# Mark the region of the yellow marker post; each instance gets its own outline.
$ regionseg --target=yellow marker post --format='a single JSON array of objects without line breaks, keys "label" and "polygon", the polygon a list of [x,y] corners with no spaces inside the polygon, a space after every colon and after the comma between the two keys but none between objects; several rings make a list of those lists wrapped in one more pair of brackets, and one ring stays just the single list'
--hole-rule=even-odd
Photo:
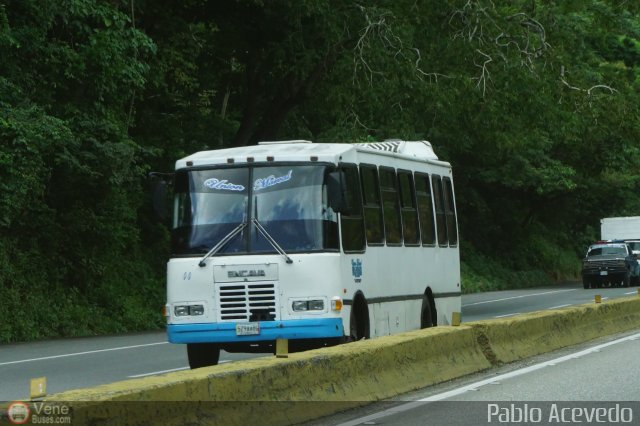
[{"label": "yellow marker post", "polygon": [[32,378],[30,381],[30,399],[40,398],[46,396],[46,377],[41,377],[39,378]]},{"label": "yellow marker post", "polygon": [[459,326],[461,322],[461,313],[459,312],[452,312],[452,320],[451,325],[454,326]]},{"label": "yellow marker post", "polygon": [[601,295],[595,295],[595,303],[597,304],[601,303]]},{"label": "yellow marker post", "polygon": [[276,339],[276,357],[279,358],[288,358],[288,340],[286,339]]}]

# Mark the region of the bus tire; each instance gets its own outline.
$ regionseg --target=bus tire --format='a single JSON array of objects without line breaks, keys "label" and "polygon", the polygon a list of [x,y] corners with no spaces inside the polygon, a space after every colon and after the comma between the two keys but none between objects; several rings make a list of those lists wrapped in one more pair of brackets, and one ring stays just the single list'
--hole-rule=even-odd
[{"label": "bus tire", "polygon": [[433,327],[434,325],[433,316],[432,312],[431,305],[429,298],[425,295],[423,298],[422,303],[420,323],[420,327],[421,329]]},{"label": "bus tire", "polygon": [[369,339],[370,337],[369,316],[367,302],[363,295],[360,292],[354,299],[350,316],[350,328],[349,341],[355,341],[365,339]]},{"label": "bus tire", "polygon": [[193,369],[209,366],[217,365],[219,360],[220,350],[219,345],[212,343],[192,343],[187,345],[187,354],[190,368]]}]

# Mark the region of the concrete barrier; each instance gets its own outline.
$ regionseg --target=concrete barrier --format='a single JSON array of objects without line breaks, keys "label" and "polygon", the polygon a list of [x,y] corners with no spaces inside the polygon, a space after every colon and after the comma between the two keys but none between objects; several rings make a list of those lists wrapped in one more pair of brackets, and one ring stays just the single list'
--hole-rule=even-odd
[{"label": "concrete barrier", "polygon": [[599,304],[594,303],[568,308],[531,313],[505,318],[466,323],[476,331],[478,340],[483,348],[489,361],[495,364],[512,362],[565,347],[588,341],[596,338],[629,330],[640,327],[640,297],[613,300]]},{"label": "concrete barrier", "polygon": [[[249,424],[259,421],[261,425],[277,425],[298,423],[357,406],[384,399],[426,386],[485,369],[491,366],[477,343],[475,332],[470,326],[439,327],[300,353],[290,354],[289,358],[261,358],[211,367],[113,383],[92,388],[70,391],[50,396],[48,401],[66,401],[73,409],[73,422],[108,424],[149,424],[161,420],[163,424]],[[185,403],[179,401],[197,401]]]},{"label": "concrete barrier", "polygon": [[640,298],[625,298],[600,304],[522,315],[504,319],[468,323],[457,327],[448,326],[416,331],[302,353],[290,354],[289,358],[268,357],[126,381],[51,395],[45,401],[50,404],[61,403],[71,407],[73,424],[239,424],[283,425],[299,423],[372,402],[390,398],[403,393],[486,369],[494,365],[513,361],[599,337],[640,327]]}]

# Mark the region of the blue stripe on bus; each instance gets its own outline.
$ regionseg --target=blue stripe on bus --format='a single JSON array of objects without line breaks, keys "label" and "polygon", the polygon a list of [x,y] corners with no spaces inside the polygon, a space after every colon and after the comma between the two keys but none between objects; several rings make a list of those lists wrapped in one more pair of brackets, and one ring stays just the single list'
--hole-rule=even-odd
[{"label": "blue stripe on bus", "polygon": [[168,341],[172,343],[188,343],[245,342],[268,341],[278,339],[302,339],[343,337],[344,331],[341,318],[321,318],[315,319],[277,321],[266,321],[260,322],[260,335],[236,335],[236,322],[214,323],[179,324],[167,324]]}]

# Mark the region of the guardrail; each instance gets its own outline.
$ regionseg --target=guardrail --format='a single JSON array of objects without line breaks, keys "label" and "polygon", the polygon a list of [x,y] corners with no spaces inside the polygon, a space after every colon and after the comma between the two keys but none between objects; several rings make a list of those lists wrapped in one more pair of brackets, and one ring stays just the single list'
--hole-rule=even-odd
[{"label": "guardrail", "polygon": [[640,328],[640,296],[574,307],[462,324],[456,327],[444,326],[300,353],[290,354],[288,358],[259,358],[195,370],[170,373],[55,394],[45,399],[47,403],[62,403],[71,408],[73,423],[82,424],[235,424],[242,425],[258,422],[262,425],[296,424],[383,399],[503,364],[611,334]]}]

